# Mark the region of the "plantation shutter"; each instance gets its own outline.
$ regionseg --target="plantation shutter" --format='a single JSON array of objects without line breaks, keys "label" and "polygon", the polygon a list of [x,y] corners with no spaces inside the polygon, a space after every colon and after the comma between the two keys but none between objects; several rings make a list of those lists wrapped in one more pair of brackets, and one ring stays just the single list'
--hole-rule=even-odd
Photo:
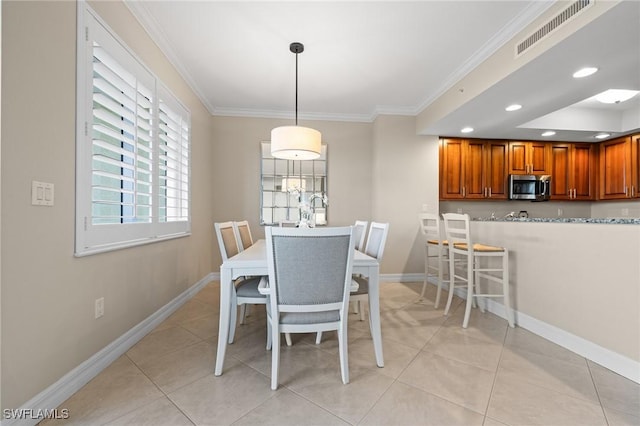
[{"label": "plantation shutter", "polygon": [[158,124],[159,128],[158,147],[158,222],[168,222],[187,221],[189,217],[189,186],[190,138],[189,131],[190,125],[188,112],[160,87],[159,90]]},{"label": "plantation shutter", "polygon": [[97,43],[93,42],[93,99],[92,142],[92,191],[91,198],[92,204],[91,221],[93,225],[120,223],[150,223],[152,219],[152,136],[153,104],[152,91],[132,74],[128,72]]}]

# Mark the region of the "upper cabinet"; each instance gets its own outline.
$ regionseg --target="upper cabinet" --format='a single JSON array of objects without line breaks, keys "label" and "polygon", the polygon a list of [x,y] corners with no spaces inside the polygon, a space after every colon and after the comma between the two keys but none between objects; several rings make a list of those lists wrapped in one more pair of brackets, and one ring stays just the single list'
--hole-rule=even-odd
[{"label": "upper cabinet", "polygon": [[506,186],[508,174],[507,153],[508,143],[501,141],[472,140],[460,139],[441,139],[440,173],[440,199],[454,200],[459,199],[506,199],[508,194]]},{"label": "upper cabinet", "polygon": [[551,186],[551,200],[594,200],[596,196],[596,175],[597,145],[586,143],[553,143],[551,146],[551,160],[550,164]]},{"label": "upper cabinet", "polygon": [[638,156],[638,141],[640,135],[623,137],[604,142],[600,144],[600,199],[619,199],[638,198],[638,170],[640,159]]},{"label": "upper cabinet", "polygon": [[550,174],[551,152],[551,144],[544,142],[540,142],[528,141],[524,142],[516,141],[511,141],[509,144],[509,156],[508,161],[510,174]]}]

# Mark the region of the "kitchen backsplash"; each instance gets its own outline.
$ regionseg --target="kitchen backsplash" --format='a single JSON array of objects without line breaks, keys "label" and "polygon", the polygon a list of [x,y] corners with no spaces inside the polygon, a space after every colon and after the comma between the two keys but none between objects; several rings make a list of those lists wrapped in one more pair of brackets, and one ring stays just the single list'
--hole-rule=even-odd
[{"label": "kitchen backsplash", "polygon": [[502,217],[512,212],[517,216],[520,211],[527,211],[530,218],[640,218],[640,200],[635,201],[607,202],[606,201],[590,202],[561,201],[547,202],[513,201],[493,201],[489,202],[479,201],[440,201],[440,213],[457,212],[461,209],[462,213],[467,213],[473,218],[479,217],[486,218],[490,217],[493,212],[497,218]]}]

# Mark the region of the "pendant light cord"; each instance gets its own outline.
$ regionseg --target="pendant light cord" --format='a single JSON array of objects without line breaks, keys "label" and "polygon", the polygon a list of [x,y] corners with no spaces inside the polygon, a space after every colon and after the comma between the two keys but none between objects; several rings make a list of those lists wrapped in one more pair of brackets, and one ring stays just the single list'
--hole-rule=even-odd
[{"label": "pendant light cord", "polygon": [[296,61],[296,70],[295,89],[295,124],[297,127],[298,123],[298,54],[297,51],[295,55]]}]

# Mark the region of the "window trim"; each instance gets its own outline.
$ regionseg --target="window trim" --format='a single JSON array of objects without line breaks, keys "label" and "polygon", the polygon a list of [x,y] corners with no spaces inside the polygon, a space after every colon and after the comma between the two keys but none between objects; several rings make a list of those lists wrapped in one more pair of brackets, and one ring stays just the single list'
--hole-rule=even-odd
[{"label": "window trim", "polygon": [[[77,1],[77,54],[76,129],[76,173],[75,256],[79,257],[188,236],[191,234],[191,133],[191,113],[180,101],[100,17],[85,1]],[[100,39],[107,48],[108,53],[116,56],[116,62],[130,72],[136,74],[136,79],[143,77],[153,94],[152,168],[151,213],[151,222],[140,223],[92,224],[92,195],[93,175],[92,166],[93,144],[92,140],[93,106],[93,42],[96,38]],[[159,180],[159,108],[160,102],[169,106],[186,126],[186,152],[182,151],[180,161],[184,160],[187,166],[186,181],[186,191],[181,190],[182,198],[187,197],[186,215],[173,221],[160,221],[159,200],[160,193]],[[93,32],[102,33],[99,37]]]}]

